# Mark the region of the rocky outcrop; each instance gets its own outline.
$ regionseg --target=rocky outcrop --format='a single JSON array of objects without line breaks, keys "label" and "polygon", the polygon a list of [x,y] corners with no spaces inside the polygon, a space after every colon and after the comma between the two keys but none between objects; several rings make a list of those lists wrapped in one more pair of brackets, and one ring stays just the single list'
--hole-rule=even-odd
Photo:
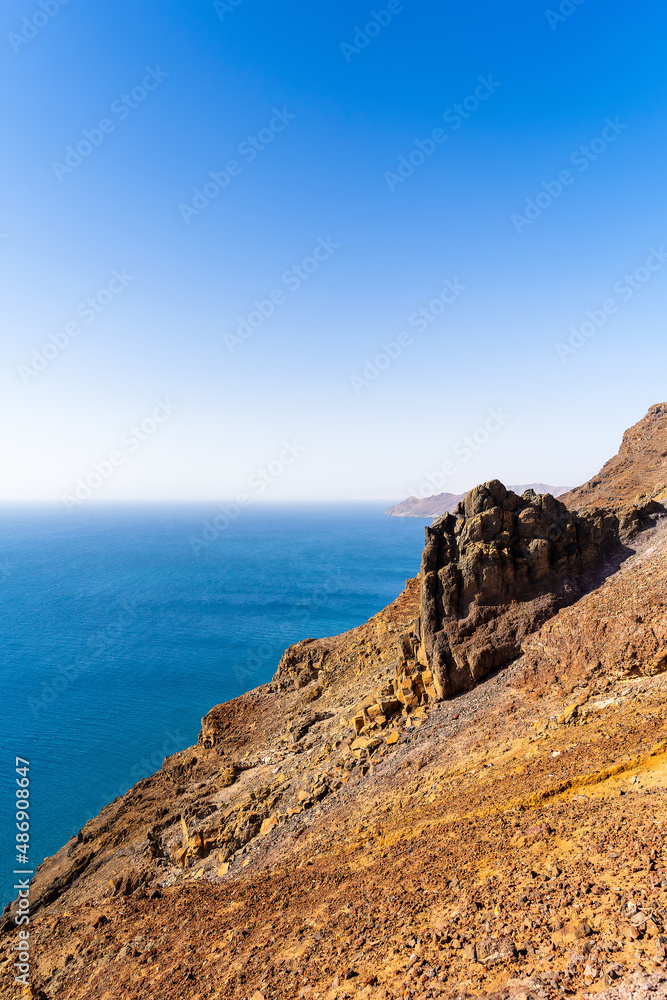
[{"label": "rocky outcrop", "polygon": [[575,601],[618,567],[620,560],[630,552],[621,542],[619,518],[612,511],[596,510],[577,515],[551,495],[537,495],[531,490],[519,496],[496,480],[472,490],[454,514],[448,514],[427,529],[421,574],[421,658],[431,669],[437,693],[441,699],[473,686],[492,671],[518,658],[523,640],[563,607]]},{"label": "rocky outcrop", "polygon": [[[466,494],[442,493],[424,498],[412,496],[406,500],[389,508],[385,513],[390,516],[430,518],[440,517],[447,513],[454,513],[458,504],[465,499]],[[544,494],[548,493],[557,497],[567,492],[567,487],[552,487],[539,483],[533,483],[520,486],[511,486],[507,488],[519,494],[531,489],[537,493]]]}]

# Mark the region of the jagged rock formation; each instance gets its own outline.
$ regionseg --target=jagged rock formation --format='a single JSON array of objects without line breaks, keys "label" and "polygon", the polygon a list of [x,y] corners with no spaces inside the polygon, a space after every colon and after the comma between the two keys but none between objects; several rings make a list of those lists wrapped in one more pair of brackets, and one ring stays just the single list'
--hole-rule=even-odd
[{"label": "jagged rock formation", "polygon": [[[410,497],[406,500],[389,508],[385,513],[390,516],[430,518],[441,517],[447,513],[454,513],[458,504],[465,499],[466,494],[442,493],[424,498]],[[549,494],[557,497],[567,492],[567,487],[552,487],[539,483],[533,483],[520,486],[512,485],[507,488],[520,495],[530,489],[540,494]]]},{"label": "jagged rock formation", "polygon": [[522,642],[561,607],[571,603],[596,584],[603,574],[614,570],[623,554],[630,554],[621,543],[619,521],[615,514],[598,510],[580,516],[550,495],[538,496],[529,490],[520,497],[495,480],[471,491],[455,513],[447,515],[427,528],[421,575],[421,632],[423,655],[431,669],[439,697],[447,697],[473,686],[495,669],[510,663],[520,655]]}]

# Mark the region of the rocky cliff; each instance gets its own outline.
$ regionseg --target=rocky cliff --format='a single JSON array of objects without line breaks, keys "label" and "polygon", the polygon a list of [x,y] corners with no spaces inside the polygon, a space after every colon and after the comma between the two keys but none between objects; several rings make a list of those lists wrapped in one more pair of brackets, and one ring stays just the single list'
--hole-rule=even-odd
[{"label": "rocky cliff", "polygon": [[[494,482],[472,491],[459,512],[429,529],[423,571],[391,606],[342,637],[304,640],[286,652],[271,683],[211,710],[203,720],[199,743],[166,759],[161,770],[112,803],[39,868],[31,888],[32,987],[24,993],[13,984],[14,911],[5,913],[0,930],[2,995],[68,1000],[185,1000],[427,1000],[481,997],[496,1000],[561,1000],[565,997],[665,997],[667,978],[667,525],[655,490],[649,512],[642,489],[637,517],[628,516],[640,481],[654,477],[655,442],[667,436],[667,407],[656,408],[662,429],[650,438],[646,477],[635,452],[633,474],[618,481],[612,509],[565,507],[551,496],[517,495]],[[482,678],[488,667],[510,663]]]},{"label": "rocky cliff", "polygon": [[471,491],[454,515],[449,514],[426,529],[426,544],[422,560],[420,633],[424,661],[432,671],[438,696],[447,697],[475,685],[492,671],[511,662],[520,655],[522,642],[561,607],[570,604],[612,572],[629,550],[622,544],[618,516],[599,509],[583,515],[570,512],[557,498],[528,491],[520,497],[495,480]]}]

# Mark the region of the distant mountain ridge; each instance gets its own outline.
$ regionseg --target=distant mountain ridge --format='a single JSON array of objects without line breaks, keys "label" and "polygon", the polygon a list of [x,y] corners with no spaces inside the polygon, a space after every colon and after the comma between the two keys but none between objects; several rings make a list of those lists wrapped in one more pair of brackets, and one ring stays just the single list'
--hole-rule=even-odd
[{"label": "distant mountain ridge", "polygon": [[[453,513],[459,503],[465,499],[466,493],[458,494],[443,493],[425,498],[410,497],[404,501],[389,508],[385,512],[388,516],[433,518],[441,516],[446,513]],[[554,487],[541,483],[530,483],[532,484],[510,486],[509,489],[520,495],[530,488],[538,494],[549,494],[558,497],[568,492],[569,487]]]}]

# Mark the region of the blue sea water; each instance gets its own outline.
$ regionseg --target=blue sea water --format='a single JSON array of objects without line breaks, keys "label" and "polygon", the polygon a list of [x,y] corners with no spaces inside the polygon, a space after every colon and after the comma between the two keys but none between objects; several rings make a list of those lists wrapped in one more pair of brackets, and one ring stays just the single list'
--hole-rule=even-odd
[{"label": "blue sea water", "polygon": [[300,639],[336,634],[364,622],[399,594],[407,578],[418,572],[426,520],[385,517],[383,504],[248,507],[222,531],[206,533],[211,542],[201,544],[204,525],[219,512],[217,506],[193,505],[87,506],[72,514],[55,507],[0,508],[0,820],[1,842],[0,890],[4,903],[13,898],[14,840],[15,756],[30,760],[31,796],[31,859],[35,865],[59,848],[106,804],[161,766],[164,757],[196,741],[201,718],[211,707],[270,679],[286,646]]}]

